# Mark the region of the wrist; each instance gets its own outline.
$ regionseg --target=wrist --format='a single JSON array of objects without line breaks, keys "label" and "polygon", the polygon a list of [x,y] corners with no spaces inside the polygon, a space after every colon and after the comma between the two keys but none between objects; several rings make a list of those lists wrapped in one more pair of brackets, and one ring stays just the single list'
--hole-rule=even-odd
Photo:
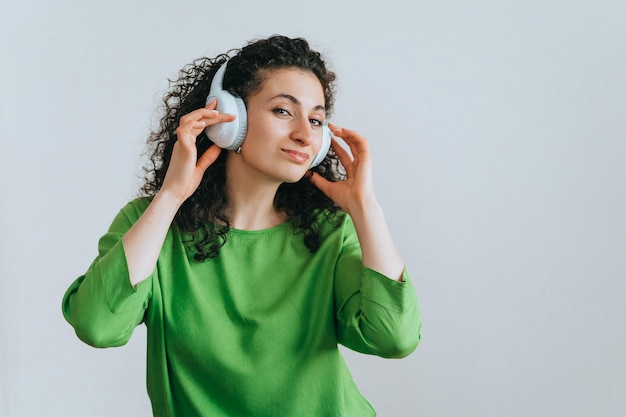
[{"label": "wrist", "polygon": [[171,212],[175,214],[183,203],[186,200],[177,194],[166,189],[160,189],[155,195],[152,201],[153,205],[160,207],[164,210]]},{"label": "wrist", "polygon": [[356,199],[350,202],[344,210],[353,218],[363,218],[372,215],[377,215],[382,213],[382,208],[374,195],[372,195],[360,199]]}]

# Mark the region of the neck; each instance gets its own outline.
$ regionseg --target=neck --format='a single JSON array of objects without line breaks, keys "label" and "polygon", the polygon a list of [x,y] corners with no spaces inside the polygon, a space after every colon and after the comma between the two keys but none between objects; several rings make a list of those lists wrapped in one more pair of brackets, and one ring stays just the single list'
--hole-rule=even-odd
[{"label": "neck", "polygon": [[248,172],[233,160],[230,154],[226,164],[226,169],[228,204],[226,211],[231,227],[243,230],[260,230],[272,227],[284,222],[286,218],[285,214],[276,210],[274,206],[274,200],[280,183],[261,176],[256,172]]}]

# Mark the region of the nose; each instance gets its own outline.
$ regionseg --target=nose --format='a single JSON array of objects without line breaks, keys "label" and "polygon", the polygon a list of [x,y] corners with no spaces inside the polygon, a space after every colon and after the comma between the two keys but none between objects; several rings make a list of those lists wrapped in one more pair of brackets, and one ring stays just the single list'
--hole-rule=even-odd
[{"label": "nose", "polygon": [[298,117],[293,120],[293,128],[291,134],[291,139],[299,143],[304,146],[308,146],[313,143],[314,139],[315,132],[308,118],[302,117]]}]

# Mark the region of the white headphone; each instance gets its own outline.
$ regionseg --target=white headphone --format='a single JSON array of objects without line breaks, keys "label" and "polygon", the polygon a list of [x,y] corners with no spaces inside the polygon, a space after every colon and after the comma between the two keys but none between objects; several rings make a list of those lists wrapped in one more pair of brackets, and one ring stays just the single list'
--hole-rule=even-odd
[{"label": "white headphone", "polygon": [[[214,99],[217,99],[217,105],[216,110],[221,113],[228,113],[237,115],[234,121],[225,123],[220,123],[206,127],[205,132],[209,139],[221,148],[229,150],[238,150],[242,145],[247,133],[247,111],[243,99],[234,95],[223,89],[223,79],[227,64],[227,61],[217,71],[212,81],[210,91],[206,101],[206,105]],[[330,147],[331,141],[331,137],[330,130],[325,122],[322,127],[322,145],[319,151],[311,163],[310,168],[314,167],[323,161]]]}]

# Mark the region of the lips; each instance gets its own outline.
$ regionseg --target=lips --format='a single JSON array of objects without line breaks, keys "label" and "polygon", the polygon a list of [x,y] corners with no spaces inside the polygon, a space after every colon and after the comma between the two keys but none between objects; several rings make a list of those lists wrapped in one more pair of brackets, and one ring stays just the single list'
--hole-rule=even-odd
[{"label": "lips", "polygon": [[309,159],[309,154],[302,152],[294,150],[284,149],[282,149],[283,152],[293,160],[298,163],[306,163]]}]

